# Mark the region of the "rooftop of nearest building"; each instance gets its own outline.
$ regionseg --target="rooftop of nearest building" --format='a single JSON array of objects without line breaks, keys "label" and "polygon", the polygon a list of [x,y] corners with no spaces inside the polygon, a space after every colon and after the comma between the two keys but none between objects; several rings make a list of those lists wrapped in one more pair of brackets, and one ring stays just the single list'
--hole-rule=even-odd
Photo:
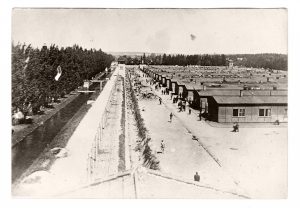
[{"label": "rooftop of nearest building", "polygon": [[214,100],[219,104],[287,104],[287,96],[213,96]]},{"label": "rooftop of nearest building", "polygon": [[197,90],[198,94],[201,96],[240,96],[240,94],[241,92],[243,96],[241,97],[253,97],[251,98],[258,96],[274,97],[275,96],[286,96],[288,95],[288,91],[286,90],[248,90],[232,89],[226,88],[220,89],[216,89],[208,88],[210,89],[202,90]]}]

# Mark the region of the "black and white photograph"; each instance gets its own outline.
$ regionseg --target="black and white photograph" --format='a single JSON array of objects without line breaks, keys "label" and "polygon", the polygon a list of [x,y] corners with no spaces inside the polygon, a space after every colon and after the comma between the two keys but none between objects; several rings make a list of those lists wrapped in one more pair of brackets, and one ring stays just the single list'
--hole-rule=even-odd
[{"label": "black and white photograph", "polygon": [[16,7],[11,9],[11,101],[10,105],[11,137],[11,197],[19,199],[61,198],[83,199],[288,199],[288,125],[289,121],[288,96],[289,89],[288,46],[288,9],[284,8],[70,8],[44,8]]}]

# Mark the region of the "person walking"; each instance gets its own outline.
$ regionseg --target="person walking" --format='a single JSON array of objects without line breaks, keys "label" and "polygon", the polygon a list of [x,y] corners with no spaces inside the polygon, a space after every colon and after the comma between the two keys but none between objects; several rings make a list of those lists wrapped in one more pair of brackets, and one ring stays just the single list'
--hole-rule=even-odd
[{"label": "person walking", "polygon": [[233,132],[239,132],[239,124],[235,122],[233,126]]},{"label": "person walking", "polygon": [[196,174],[194,176],[194,181],[200,182],[200,176],[197,171]]},{"label": "person walking", "polygon": [[160,106],[162,102],[162,99],[160,97],[159,100]]},{"label": "person walking", "polygon": [[191,108],[189,108],[189,115],[191,115]]},{"label": "person walking", "polygon": [[173,115],[171,111],[170,116],[170,122],[172,122],[172,119]]},{"label": "person walking", "polygon": [[165,147],[164,140],[161,140],[161,152],[164,153]]}]

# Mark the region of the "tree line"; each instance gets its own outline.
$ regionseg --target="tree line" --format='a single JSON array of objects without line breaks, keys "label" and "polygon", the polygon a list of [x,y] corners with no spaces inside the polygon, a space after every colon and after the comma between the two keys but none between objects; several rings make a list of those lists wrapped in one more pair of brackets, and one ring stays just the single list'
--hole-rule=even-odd
[{"label": "tree line", "polygon": [[155,54],[153,53],[149,55],[137,56],[132,57],[130,56],[121,56],[120,58],[125,60],[125,63],[129,65],[137,65],[143,63],[149,65],[174,65],[185,66],[190,65],[213,66],[227,66],[229,61],[232,60],[235,66],[249,67],[270,69],[281,70],[287,70],[287,55],[281,54],[263,53],[265,54],[236,54],[232,55],[216,54],[211,55],[207,54],[201,55],[188,55],[178,54],[174,55],[168,54]]},{"label": "tree line", "polygon": [[183,66],[192,65],[213,66],[223,66],[227,65],[227,63],[226,56],[223,54],[219,55],[213,54],[215,55],[207,55],[209,54],[201,55],[189,55],[177,54],[173,55],[169,54],[157,55],[153,53],[147,56],[144,53],[144,55],[140,57],[121,56],[120,59],[125,59],[125,63],[129,65],[134,65],[143,63],[149,65],[176,65]]},{"label": "tree line", "polygon": [[263,68],[268,69],[282,70],[286,71],[288,66],[287,65],[287,55],[281,54],[263,53],[265,54],[243,54],[231,55],[227,55],[227,57],[233,60],[234,65],[242,66],[246,67]]},{"label": "tree line", "polygon": [[[111,62],[114,60],[114,56],[104,53],[101,49],[97,50],[93,49],[88,50],[76,45],[64,48],[64,47],[59,48],[57,45],[51,45],[50,47],[44,46],[41,49],[37,48],[33,48],[31,45],[12,44],[12,110],[18,109],[26,115],[26,112],[31,108],[33,115],[39,112],[41,106],[48,107],[53,100],[55,101],[82,85],[85,79],[90,79],[99,73],[104,71],[106,67],[110,67]],[[62,70],[62,74],[57,82],[54,78],[57,73],[57,67],[60,66]]]}]

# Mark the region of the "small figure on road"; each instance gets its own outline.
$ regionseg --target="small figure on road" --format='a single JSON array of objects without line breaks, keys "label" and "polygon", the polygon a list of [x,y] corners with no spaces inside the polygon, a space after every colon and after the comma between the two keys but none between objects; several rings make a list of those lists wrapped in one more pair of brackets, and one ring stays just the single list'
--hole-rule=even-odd
[{"label": "small figure on road", "polygon": [[191,108],[189,108],[189,116],[191,113]]},{"label": "small figure on road", "polygon": [[161,97],[160,99],[159,97],[160,106],[162,102],[162,101]]},{"label": "small figure on road", "polygon": [[183,111],[186,111],[186,103],[184,101],[182,105]]},{"label": "small figure on road", "polygon": [[200,176],[197,171],[196,174],[194,176],[194,181],[200,182]]},{"label": "small figure on road", "polygon": [[172,119],[173,115],[171,111],[170,116],[170,122],[172,122]]},{"label": "small figure on road", "polygon": [[202,115],[200,111],[199,113],[199,119],[201,122],[201,120]]},{"label": "small figure on road", "polygon": [[239,132],[239,124],[238,123],[234,123],[233,128],[233,132]]},{"label": "small figure on road", "polygon": [[161,152],[164,153],[165,146],[164,141],[165,140],[161,140]]},{"label": "small figure on road", "polygon": [[182,101],[180,100],[177,105],[180,110],[181,113],[182,110]]}]

